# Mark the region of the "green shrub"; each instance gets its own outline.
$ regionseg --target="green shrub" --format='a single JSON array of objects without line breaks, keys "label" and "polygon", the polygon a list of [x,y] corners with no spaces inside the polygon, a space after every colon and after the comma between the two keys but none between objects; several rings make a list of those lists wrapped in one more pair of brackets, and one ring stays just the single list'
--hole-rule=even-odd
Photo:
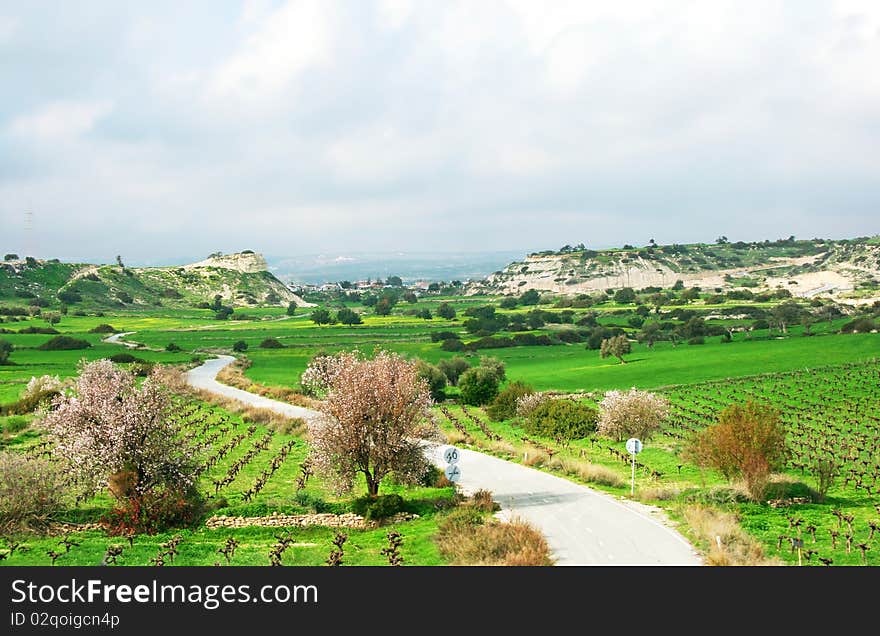
[{"label": "green shrub", "polygon": [[23,328],[18,331],[19,334],[34,334],[55,335],[60,333],[57,329],[50,327],[37,327],[32,326]]},{"label": "green shrub", "polygon": [[105,323],[103,323],[96,326],[89,330],[89,333],[102,334],[110,334],[118,332],[114,327]]},{"label": "green shrub", "polygon": [[459,339],[444,339],[441,344],[441,350],[445,351],[454,352],[459,352],[464,350],[465,346],[463,342]]},{"label": "green shrub", "polygon": [[298,506],[300,506],[305,509],[318,514],[328,512],[330,507],[322,497],[304,490],[300,490],[295,493],[294,500]]},{"label": "green shrub", "polygon": [[6,433],[17,433],[27,428],[29,423],[26,418],[19,416],[13,416],[8,418],[3,428]]},{"label": "green shrub", "polygon": [[498,394],[499,380],[496,372],[492,369],[484,367],[473,367],[464,372],[460,378],[458,383],[461,393],[461,401],[465,404],[478,406],[489,403]]},{"label": "green shrub", "polygon": [[245,352],[248,348],[248,342],[241,340],[235,342],[232,346],[232,350],[235,352]]},{"label": "green shrub", "polygon": [[439,401],[445,399],[445,389],[447,382],[447,377],[438,367],[419,359],[417,363],[418,377],[427,382],[432,400]]},{"label": "green shrub", "polygon": [[284,345],[280,341],[275,338],[269,337],[260,342],[259,347],[266,349],[277,349],[284,348]]},{"label": "green shrub", "polygon": [[127,352],[123,352],[112,355],[108,359],[112,362],[121,364],[134,363],[145,363],[146,361],[140,358],[136,357],[131,354]]},{"label": "green shrub", "polygon": [[36,348],[44,351],[67,350],[75,350],[88,348],[92,346],[88,341],[67,336],[60,335],[53,338]]},{"label": "green shrub", "polygon": [[597,426],[598,412],[592,405],[565,399],[551,399],[543,402],[534,409],[524,423],[524,429],[529,433],[551,438],[560,443],[583,438],[595,431]]},{"label": "green shrub", "polygon": [[532,386],[519,381],[515,381],[508,384],[508,386],[498,394],[487,408],[487,413],[493,421],[500,421],[514,417],[516,414],[517,401],[522,397],[534,393],[534,390]]},{"label": "green shrub", "polygon": [[166,352],[178,352],[182,351],[181,347],[177,345],[173,342],[169,342],[166,346],[165,348]]},{"label": "green shrub", "polygon": [[368,520],[381,519],[389,517],[403,510],[405,503],[401,496],[397,494],[388,494],[375,497],[366,496],[355,499],[352,504],[352,510],[357,514],[362,516]]}]

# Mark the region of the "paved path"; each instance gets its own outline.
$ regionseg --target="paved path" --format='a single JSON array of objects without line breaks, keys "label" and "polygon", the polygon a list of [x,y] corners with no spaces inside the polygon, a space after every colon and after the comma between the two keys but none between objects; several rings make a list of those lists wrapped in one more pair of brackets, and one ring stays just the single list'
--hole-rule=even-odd
[{"label": "paved path", "polygon": [[233,387],[219,382],[215,379],[220,370],[235,360],[233,356],[221,355],[214,359],[208,360],[200,366],[188,371],[186,375],[187,382],[194,387],[237,400],[256,407],[273,410],[289,417],[302,419],[308,421],[319,415],[316,411],[274,400]]},{"label": "paved path", "polygon": [[[460,467],[462,472],[461,486],[467,492],[486,488],[502,506],[502,512],[506,517],[516,516],[529,521],[544,533],[559,565],[700,565],[701,561],[694,550],[678,533],[648,515],[648,508],[631,502],[623,503],[613,497],[567,480],[525,466],[473,451],[461,449]],[[235,358],[230,356],[219,356],[188,372],[187,379],[190,384],[258,407],[272,409],[292,417],[300,417],[307,420],[318,415],[315,411],[273,400],[216,382],[215,375]],[[441,464],[439,447],[430,447],[429,454],[436,463]]]}]

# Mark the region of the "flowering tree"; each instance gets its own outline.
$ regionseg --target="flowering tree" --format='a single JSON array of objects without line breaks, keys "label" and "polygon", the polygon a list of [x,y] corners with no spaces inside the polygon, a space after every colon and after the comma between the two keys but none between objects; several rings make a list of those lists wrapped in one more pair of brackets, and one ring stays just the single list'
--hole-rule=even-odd
[{"label": "flowering tree", "polygon": [[530,393],[517,398],[516,405],[516,416],[525,418],[529,417],[534,410],[540,405],[551,398],[545,393],[538,392],[540,393]]},{"label": "flowering tree", "polygon": [[363,475],[369,496],[376,496],[383,479],[392,471],[400,483],[414,483],[427,472],[428,466],[417,437],[421,434],[431,401],[428,384],[419,378],[416,365],[394,354],[381,351],[372,359],[361,359],[356,352],[341,356],[330,381],[327,397],[320,408],[324,416],[312,421],[309,426],[313,457],[318,470],[332,479],[339,493],[350,491],[357,476]]},{"label": "flowering tree", "polygon": [[178,426],[170,417],[171,402],[169,393],[154,378],[148,378],[139,386],[134,376],[106,359],[82,364],[72,393],[61,395],[54,400],[53,409],[44,415],[42,422],[55,443],[53,453],[65,462],[71,474],[89,494],[108,485],[112,493],[121,500],[146,493],[159,486],[177,490],[186,490],[194,484],[196,466],[192,452],[182,444]]},{"label": "flowering tree", "polygon": [[338,370],[344,366],[352,364],[359,359],[359,352],[355,350],[350,352],[341,352],[331,355],[317,355],[310,362],[300,378],[300,383],[304,393],[314,396],[322,396],[327,393]]},{"label": "flowering tree", "polygon": [[663,398],[654,394],[633,388],[627,392],[615,391],[608,391],[601,402],[598,430],[601,435],[620,441],[633,437],[647,439],[660,428],[663,420],[667,417],[669,410],[668,402]]}]

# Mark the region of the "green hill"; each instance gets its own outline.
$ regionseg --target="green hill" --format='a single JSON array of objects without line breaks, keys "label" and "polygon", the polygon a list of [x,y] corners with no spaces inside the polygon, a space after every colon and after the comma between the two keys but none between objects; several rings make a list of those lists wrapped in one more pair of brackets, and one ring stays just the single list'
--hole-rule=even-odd
[{"label": "green hill", "polygon": [[602,250],[591,250],[582,245],[529,254],[525,259],[510,264],[469,289],[470,293],[521,293],[531,289],[566,294],[587,293],[627,287],[641,289],[650,287],[667,288],[679,284],[706,289],[760,288],[764,289],[787,288],[792,294],[808,297],[820,294],[860,300],[877,296],[880,277],[880,240],[876,237],[865,237],[848,240],[800,239],[790,238],[773,241],[732,243],[722,239],[714,244],[687,244],[632,246]]},{"label": "green hill", "polygon": [[24,306],[58,307],[62,305],[107,308],[173,306],[191,306],[211,301],[219,294],[223,303],[234,307],[276,305],[285,306],[292,301],[300,305],[306,304],[269,271],[262,256],[251,251],[228,255],[216,254],[198,263],[174,267],[129,268],[124,266],[62,263],[57,260],[13,260],[0,263],[0,302]]}]

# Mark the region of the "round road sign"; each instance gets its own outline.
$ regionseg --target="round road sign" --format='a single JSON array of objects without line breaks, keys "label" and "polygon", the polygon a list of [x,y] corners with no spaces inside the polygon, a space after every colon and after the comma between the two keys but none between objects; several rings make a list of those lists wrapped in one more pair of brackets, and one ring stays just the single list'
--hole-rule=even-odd
[{"label": "round road sign", "polygon": [[461,472],[460,468],[455,464],[451,464],[446,467],[445,471],[445,475],[447,479],[451,482],[456,483],[460,480]]},{"label": "round road sign", "polygon": [[444,461],[448,464],[454,464],[458,462],[460,455],[458,449],[453,446],[448,446],[443,452],[443,457]]},{"label": "round road sign", "polygon": [[626,448],[629,453],[634,455],[639,453],[642,451],[643,445],[639,439],[635,438],[629,438],[626,443]]}]

